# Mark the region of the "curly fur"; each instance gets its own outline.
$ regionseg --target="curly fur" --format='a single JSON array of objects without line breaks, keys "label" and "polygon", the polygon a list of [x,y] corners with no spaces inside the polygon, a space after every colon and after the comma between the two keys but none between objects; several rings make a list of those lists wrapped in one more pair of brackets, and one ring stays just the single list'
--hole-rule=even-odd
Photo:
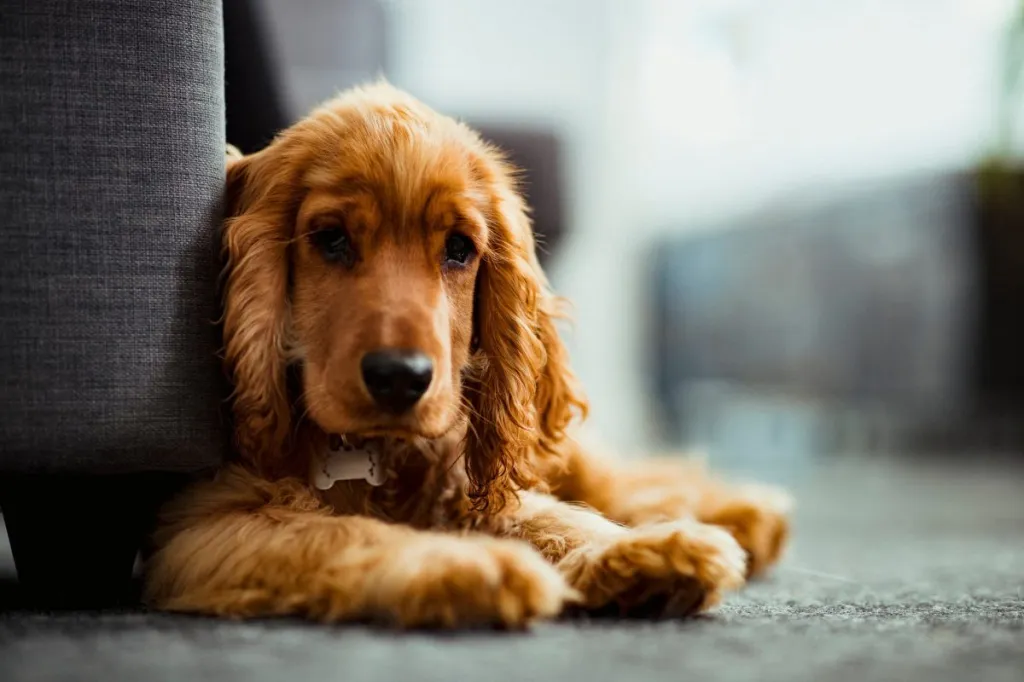
[{"label": "curly fur", "polygon": [[[156,607],[239,617],[296,614],[322,620],[380,619],[403,626],[522,625],[572,606],[650,615],[681,615],[706,608],[750,573],[761,572],[776,560],[786,539],[786,500],[775,491],[732,486],[674,463],[625,466],[580,448],[567,430],[588,411],[555,326],[560,308],[537,261],[527,208],[516,188],[515,174],[500,152],[471,130],[383,82],[342,94],[284,132],[258,154],[227,154],[227,218],[224,224],[224,356],[234,387],[235,458],[212,479],[189,488],[165,509],[146,572],[146,598]],[[430,388],[408,415],[383,417],[361,383],[358,358],[380,347],[415,348],[431,356],[435,372]],[[389,438],[383,487],[345,480],[324,493],[309,485],[307,467],[332,432]],[[357,250],[347,268],[318,257],[310,237],[325,224],[344,226]],[[453,229],[471,238],[479,254],[464,267],[446,269],[438,255]]]}]

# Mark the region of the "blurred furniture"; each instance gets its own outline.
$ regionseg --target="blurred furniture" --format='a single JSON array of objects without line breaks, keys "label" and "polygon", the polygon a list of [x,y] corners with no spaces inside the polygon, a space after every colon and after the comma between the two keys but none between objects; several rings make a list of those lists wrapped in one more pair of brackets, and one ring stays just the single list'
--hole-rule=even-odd
[{"label": "blurred furniture", "polygon": [[977,251],[978,272],[978,342],[976,362],[978,384],[992,402],[1019,406],[1024,400],[1024,269],[1024,168],[1008,167],[1001,173],[993,174],[990,169],[981,168],[975,176],[971,218]]},{"label": "blurred furniture", "polygon": [[954,174],[912,178],[806,194],[696,235],[659,244],[653,258],[654,321],[650,374],[666,436],[671,442],[692,436],[695,420],[730,403],[761,402],[765,414],[797,415],[817,431],[812,447],[847,449],[844,438],[882,438],[884,447],[1011,448],[1023,441],[1018,410],[1024,402],[1020,353],[998,352],[1021,326],[1019,302],[1005,282],[1024,280],[1024,270],[1009,278],[993,276],[994,265],[1005,258],[1006,241],[992,241],[986,209],[971,175]]},{"label": "blurred furniture", "polygon": [[221,408],[227,392],[218,361],[217,236],[223,180],[224,113],[221,6],[219,0],[0,0],[0,212],[4,217],[0,238],[0,500],[22,585],[52,605],[105,604],[126,595],[136,553],[160,500],[184,475],[220,463],[228,439]]},{"label": "blurred furniture", "polygon": [[258,151],[267,145],[278,131],[288,126],[292,119],[287,111],[279,75],[275,67],[268,32],[257,0],[222,0],[224,44],[224,83],[226,135],[228,141],[246,154]]},{"label": "blurred furniture", "polygon": [[555,132],[545,128],[511,124],[478,123],[470,122],[483,137],[506,152],[510,161],[520,170],[520,188],[530,208],[537,245],[538,258],[545,267],[564,238],[567,224],[566,203],[567,180],[565,167],[563,142]]}]

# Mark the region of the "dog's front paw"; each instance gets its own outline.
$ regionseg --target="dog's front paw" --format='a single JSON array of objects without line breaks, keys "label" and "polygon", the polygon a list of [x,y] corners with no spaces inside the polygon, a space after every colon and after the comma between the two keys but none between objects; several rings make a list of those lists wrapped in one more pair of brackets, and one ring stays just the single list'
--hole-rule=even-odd
[{"label": "dog's front paw", "polygon": [[560,573],[530,546],[514,541],[485,538],[447,537],[434,536],[406,547],[396,554],[393,565],[381,575],[375,591],[378,601],[376,611],[383,617],[403,627],[470,627],[488,625],[517,628],[524,626],[535,619],[552,617],[560,613],[566,600],[575,596]]},{"label": "dog's front paw", "polygon": [[792,506],[792,500],[785,492],[770,486],[753,484],[732,487],[701,514],[701,521],[725,528],[729,531],[748,555],[748,577],[758,577],[780,559],[789,535],[789,516]]},{"label": "dog's front paw", "polygon": [[628,530],[604,543],[577,548],[558,564],[570,585],[580,593],[582,606],[590,611],[617,613],[624,616],[647,617],[678,617],[705,610],[719,601],[723,591],[738,587],[744,583],[745,565],[744,552],[731,535],[722,529],[688,519],[655,524]]}]

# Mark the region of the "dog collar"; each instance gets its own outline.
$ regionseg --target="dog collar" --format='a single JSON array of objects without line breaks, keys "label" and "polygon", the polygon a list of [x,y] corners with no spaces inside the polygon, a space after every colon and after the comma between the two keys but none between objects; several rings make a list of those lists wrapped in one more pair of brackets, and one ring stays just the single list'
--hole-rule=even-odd
[{"label": "dog collar", "polygon": [[329,438],[328,447],[313,459],[311,475],[314,486],[321,490],[329,490],[336,481],[349,480],[364,480],[374,486],[381,486],[385,480],[385,473],[381,464],[382,439],[368,440],[357,446],[343,435],[333,434]]}]

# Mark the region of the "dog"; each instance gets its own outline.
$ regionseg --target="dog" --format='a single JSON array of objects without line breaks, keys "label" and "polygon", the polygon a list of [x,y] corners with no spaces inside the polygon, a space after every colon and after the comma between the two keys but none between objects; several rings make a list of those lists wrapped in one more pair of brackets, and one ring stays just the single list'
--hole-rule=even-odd
[{"label": "dog", "polygon": [[162,511],[145,570],[144,599],[155,608],[238,618],[296,616],[327,622],[374,621],[401,627],[519,627],[572,610],[645,617],[679,617],[703,611],[779,559],[788,533],[788,497],[773,488],[732,485],[680,460],[668,458],[626,464],[582,446],[573,433],[588,411],[555,326],[561,310],[538,263],[528,211],[505,156],[465,125],[439,113],[383,81],[346,91],[280,134],[261,152],[227,159],[223,335],[225,365],[233,383],[234,455],[215,475],[184,490]]}]

